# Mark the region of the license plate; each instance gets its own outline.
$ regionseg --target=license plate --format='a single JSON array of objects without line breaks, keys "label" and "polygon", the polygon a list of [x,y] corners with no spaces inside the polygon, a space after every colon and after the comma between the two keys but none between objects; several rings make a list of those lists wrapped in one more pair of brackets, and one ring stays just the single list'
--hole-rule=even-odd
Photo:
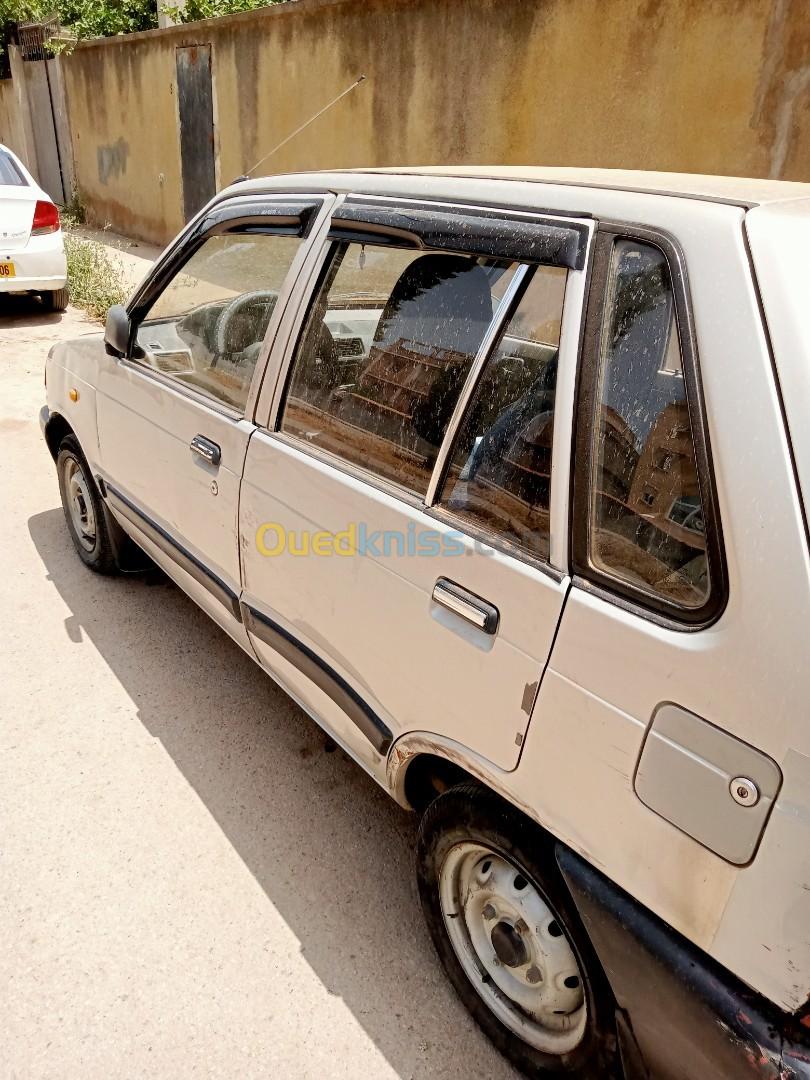
[{"label": "license plate", "polygon": [[0,261],[0,279],[8,278],[12,278],[16,276],[15,264],[10,261]]}]

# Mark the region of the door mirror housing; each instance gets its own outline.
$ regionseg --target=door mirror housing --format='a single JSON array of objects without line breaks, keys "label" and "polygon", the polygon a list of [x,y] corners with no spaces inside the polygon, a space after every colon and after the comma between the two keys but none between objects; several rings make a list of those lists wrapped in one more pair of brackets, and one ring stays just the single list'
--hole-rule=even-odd
[{"label": "door mirror housing", "polygon": [[104,338],[106,351],[110,355],[122,358],[128,355],[132,331],[132,324],[126,309],[121,305],[114,305],[109,309],[106,320]]}]

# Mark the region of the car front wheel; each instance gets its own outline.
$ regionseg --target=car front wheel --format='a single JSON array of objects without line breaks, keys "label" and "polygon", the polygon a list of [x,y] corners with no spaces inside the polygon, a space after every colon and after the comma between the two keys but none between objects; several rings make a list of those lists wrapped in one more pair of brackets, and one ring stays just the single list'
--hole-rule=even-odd
[{"label": "car front wheel", "polygon": [[117,565],[99,492],[77,440],[71,435],[64,438],[60,445],[57,457],[57,470],[61,500],[69,533],[79,556],[86,566],[98,573],[109,574],[116,572]]},{"label": "car front wheel", "polygon": [[612,997],[588,938],[558,870],[551,838],[497,796],[473,783],[452,788],[431,803],[421,823],[418,840],[417,871],[421,903],[437,952],[462,1001],[488,1036],[512,1063],[530,1077],[576,1077],[582,1080],[604,1080],[613,1076],[615,1040]]}]

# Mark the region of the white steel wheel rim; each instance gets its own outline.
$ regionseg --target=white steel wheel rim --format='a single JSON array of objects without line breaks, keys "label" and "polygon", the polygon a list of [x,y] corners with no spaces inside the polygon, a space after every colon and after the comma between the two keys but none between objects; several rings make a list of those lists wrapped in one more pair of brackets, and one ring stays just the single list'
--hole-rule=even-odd
[{"label": "white steel wheel rim", "polygon": [[94,550],[96,542],[96,523],[93,502],[86,477],[80,464],[74,457],[67,457],[63,470],[64,487],[69,515],[76,535],[83,548],[89,552]]},{"label": "white steel wheel rim", "polygon": [[587,1015],[580,965],[557,917],[525,874],[505,857],[481,844],[466,841],[453,847],[444,858],[439,875],[440,902],[446,929],[454,951],[471,983],[493,1014],[510,1030],[535,1049],[551,1055],[562,1055],[576,1048],[584,1037]]}]

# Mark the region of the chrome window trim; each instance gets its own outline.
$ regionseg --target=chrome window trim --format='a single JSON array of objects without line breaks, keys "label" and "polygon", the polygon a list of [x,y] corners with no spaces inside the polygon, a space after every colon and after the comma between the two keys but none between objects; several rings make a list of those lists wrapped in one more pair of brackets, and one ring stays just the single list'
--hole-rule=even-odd
[{"label": "chrome window trim", "polygon": [[462,388],[444,434],[424,499],[425,507],[432,507],[436,500],[454,441],[492,349],[500,337],[513,302],[531,269],[527,264],[519,264],[493,316],[488,329],[485,333]]}]

